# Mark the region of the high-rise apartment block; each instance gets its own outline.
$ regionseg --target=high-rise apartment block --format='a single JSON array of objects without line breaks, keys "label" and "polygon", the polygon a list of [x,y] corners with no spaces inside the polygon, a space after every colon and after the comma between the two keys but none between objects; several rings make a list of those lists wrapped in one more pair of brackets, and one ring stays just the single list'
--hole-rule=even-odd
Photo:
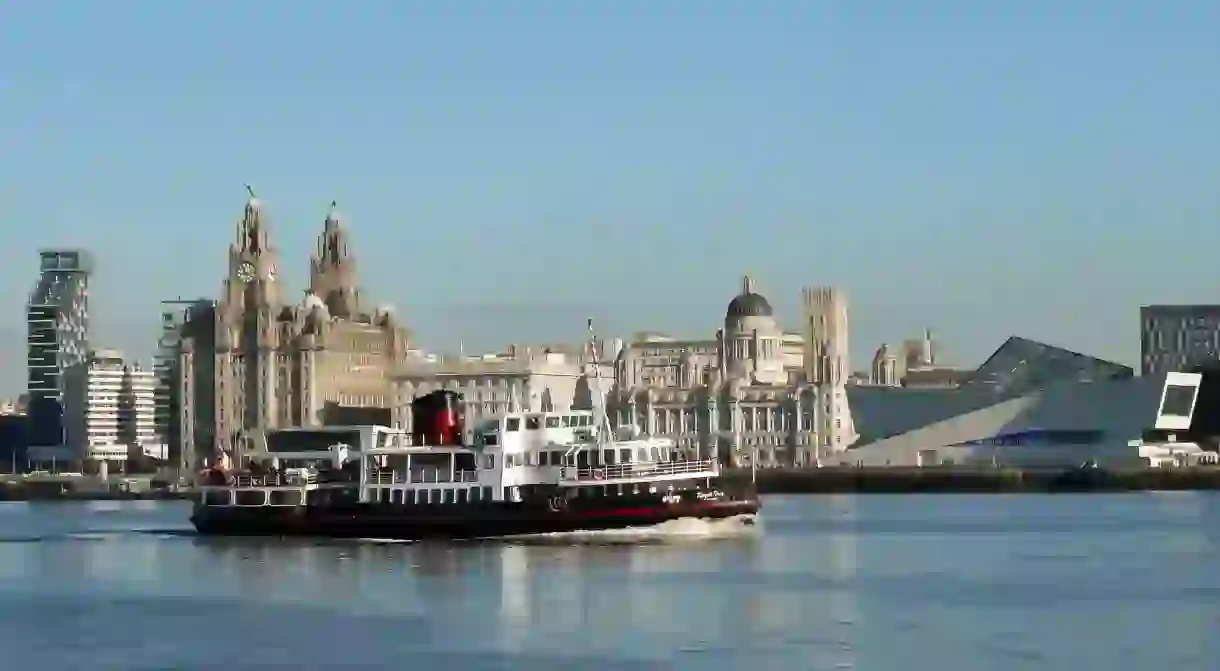
[{"label": "high-rise apartment block", "polygon": [[90,354],[86,385],[87,393],[84,412],[86,444],[84,457],[91,461],[120,462],[143,455],[164,459],[165,448],[158,442],[154,429],[154,390],[157,382],[153,372],[125,359],[122,353],[114,350],[95,350]]},{"label": "high-rise apartment block", "polygon": [[1220,305],[1151,305],[1140,308],[1141,336],[1141,375],[1146,376],[1169,372],[1188,372],[1196,367],[1220,365]]},{"label": "high-rise apartment block", "polygon": [[110,350],[99,350],[91,353],[87,378],[87,394],[85,408],[85,429],[90,455],[109,460],[125,460],[128,455],[121,425],[120,410],[122,403],[125,369],[125,362],[121,353]]},{"label": "high-rise apartment block", "polygon": [[120,399],[120,426],[122,430],[121,438],[131,447],[138,450],[143,456],[165,461],[168,457],[168,446],[156,432],[156,405],[155,398],[158,381],[155,371],[133,362],[125,364],[122,392]]},{"label": "high-rise apartment block", "polygon": [[83,250],[48,250],[40,253],[40,276],[27,302],[27,360],[30,428],[28,457],[32,460],[76,460],[85,458],[85,410],[89,341],[89,280],[93,267],[91,256]]}]

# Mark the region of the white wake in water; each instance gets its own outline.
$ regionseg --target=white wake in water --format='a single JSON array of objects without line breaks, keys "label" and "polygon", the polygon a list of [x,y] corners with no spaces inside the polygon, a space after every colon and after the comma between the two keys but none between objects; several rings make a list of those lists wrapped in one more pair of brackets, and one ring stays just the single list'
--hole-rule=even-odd
[{"label": "white wake in water", "polygon": [[685,518],[667,521],[657,525],[601,530],[562,532],[499,537],[491,540],[506,540],[516,542],[556,543],[567,544],[626,544],[674,542],[747,537],[761,533],[761,518],[755,515],[739,515],[734,517],[715,520]]}]

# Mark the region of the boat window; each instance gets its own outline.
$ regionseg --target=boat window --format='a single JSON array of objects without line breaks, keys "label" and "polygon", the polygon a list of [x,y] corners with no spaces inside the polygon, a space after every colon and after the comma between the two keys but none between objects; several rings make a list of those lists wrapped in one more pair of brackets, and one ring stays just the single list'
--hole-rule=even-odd
[{"label": "boat window", "polygon": [[549,453],[545,451],[540,451],[538,454],[538,466],[549,466]]},{"label": "boat window", "polygon": [[655,462],[659,460],[659,449],[654,447],[650,449],[651,455],[651,460]]},{"label": "boat window", "polygon": [[592,420],[591,416],[585,415],[581,415],[579,425],[587,427],[592,425]]},{"label": "boat window", "polygon": [[545,418],[545,424],[546,428],[559,428],[560,424],[560,418],[557,416],[549,416]]},{"label": "boat window", "polygon": [[472,487],[469,492],[469,500],[472,502],[476,502],[480,501],[481,496],[481,488],[477,487]]},{"label": "boat window", "polygon": [[590,465],[589,452],[583,450],[577,453],[577,466],[582,467],[589,467]]},{"label": "boat window", "polygon": [[489,470],[495,468],[495,455],[487,454],[482,455],[483,464],[483,468]]},{"label": "boat window", "polygon": [[444,498],[443,503],[447,504],[451,504],[455,503],[455,490],[446,488],[443,492]]},{"label": "boat window", "polygon": [[629,463],[631,460],[632,449],[628,448],[624,448],[619,450],[619,463]]},{"label": "boat window", "polygon": [[280,506],[291,506],[300,505],[302,498],[302,494],[300,490],[274,490],[270,492],[270,504]]},{"label": "boat window", "polygon": [[530,416],[526,418],[526,430],[539,430],[541,427],[541,417],[534,415],[536,416]]},{"label": "boat window", "polygon": [[458,489],[456,495],[456,504],[464,504],[468,502],[468,489]]},{"label": "boat window", "polygon": [[505,420],[506,424],[505,430],[509,432],[517,432],[520,428],[520,418],[516,417],[510,417]]},{"label": "boat window", "polygon": [[482,435],[482,445],[487,446],[498,446],[498,434],[494,433],[486,433]]},{"label": "boat window", "polygon": [[637,457],[636,461],[640,463],[644,463],[648,462],[648,448],[638,448],[637,453]]},{"label": "boat window", "polygon": [[560,426],[563,428],[567,428],[571,426],[570,417],[565,415],[560,418]]},{"label": "boat window", "polygon": [[391,498],[390,500],[392,504],[401,504],[403,501],[403,490],[395,489],[391,491]]},{"label": "boat window", "polygon": [[493,500],[493,490],[491,486],[484,486],[482,489],[482,500],[487,501]]},{"label": "boat window", "polygon": [[551,464],[554,466],[558,466],[562,465],[563,453],[558,451],[551,451]]},{"label": "boat window", "polygon": [[613,465],[615,462],[615,451],[611,449],[607,449],[602,451],[602,464],[607,465]]},{"label": "boat window", "polygon": [[524,466],[533,466],[537,465],[538,456],[536,452],[527,452],[522,455],[524,462]]},{"label": "boat window", "polygon": [[261,506],[266,504],[267,496],[264,490],[239,490],[235,492],[236,500],[236,504],[240,506]]},{"label": "boat window", "polygon": [[208,505],[229,505],[231,497],[229,490],[214,490],[210,491],[206,491],[204,496],[205,504]]}]

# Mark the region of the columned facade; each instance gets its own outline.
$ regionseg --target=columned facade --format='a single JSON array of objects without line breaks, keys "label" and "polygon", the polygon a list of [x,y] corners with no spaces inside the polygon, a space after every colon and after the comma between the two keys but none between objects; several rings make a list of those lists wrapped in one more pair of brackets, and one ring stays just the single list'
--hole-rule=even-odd
[{"label": "columned facade", "polygon": [[[691,455],[716,455],[733,466],[816,466],[823,451],[818,437],[824,432],[827,392],[808,382],[803,370],[803,341],[783,332],[777,325],[770,302],[756,291],[748,276],[726,311],[723,327],[712,341],[637,340],[622,349],[615,363],[615,385],[608,399],[612,422],[637,426],[646,434],[672,437]],[[829,411],[845,409],[832,403]]]}]

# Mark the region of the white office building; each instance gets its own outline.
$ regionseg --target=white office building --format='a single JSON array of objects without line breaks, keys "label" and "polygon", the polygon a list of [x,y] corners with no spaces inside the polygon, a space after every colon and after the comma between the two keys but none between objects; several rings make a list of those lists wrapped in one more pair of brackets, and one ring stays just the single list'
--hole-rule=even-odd
[{"label": "white office building", "polygon": [[165,447],[156,439],[155,422],[155,391],[157,384],[155,374],[134,363],[128,363],[121,352],[110,350],[96,350],[90,355],[86,386],[87,392],[84,412],[86,445],[84,450],[86,458],[93,461],[121,462],[144,453],[157,458],[164,458]]},{"label": "white office building", "polygon": [[159,434],[157,423],[157,391],[159,383],[155,370],[146,369],[137,363],[129,363],[124,366],[123,391],[120,401],[120,424],[123,440],[133,448],[137,448],[143,455],[162,460],[168,459],[168,445]]},{"label": "white office building", "polygon": [[120,416],[123,392],[125,362],[121,353],[109,350],[91,352],[87,380],[87,392],[85,410],[85,428],[88,458],[121,461],[127,459],[128,455],[126,443],[122,434]]}]

